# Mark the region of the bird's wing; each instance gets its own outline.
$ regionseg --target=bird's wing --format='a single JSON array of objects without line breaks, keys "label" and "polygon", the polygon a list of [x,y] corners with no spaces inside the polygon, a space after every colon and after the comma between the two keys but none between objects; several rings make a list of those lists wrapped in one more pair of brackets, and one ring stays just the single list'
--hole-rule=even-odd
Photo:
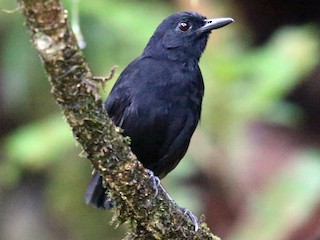
[{"label": "bird's wing", "polygon": [[186,113],[180,119],[176,119],[176,123],[172,125],[170,129],[170,133],[167,138],[162,150],[161,157],[157,163],[152,167],[154,172],[159,172],[158,176],[161,178],[165,177],[172,169],[174,169],[179,162],[185,154],[188,148],[190,141],[192,135],[197,125],[198,121],[193,112]]},{"label": "bird's wing", "polygon": [[[117,91],[111,92],[105,104],[105,107],[110,117],[116,126],[122,127],[123,121],[123,116],[126,109],[130,106],[131,102],[129,91],[124,87],[125,88],[117,89]],[[123,93],[119,93],[122,92],[123,90]]]},{"label": "bird's wing", "polygon": [[112,120],[117,126],[122,127],[124,114],[127,108],[129,108],[132,103],[132,98],[135,93],[135,83],[140,71],[136,65],[139,63],[138,58],[126,67],[124,71],[123,71],[115,84],[112,89],[105,103],[105,107],[107,111],[109,116]]}]

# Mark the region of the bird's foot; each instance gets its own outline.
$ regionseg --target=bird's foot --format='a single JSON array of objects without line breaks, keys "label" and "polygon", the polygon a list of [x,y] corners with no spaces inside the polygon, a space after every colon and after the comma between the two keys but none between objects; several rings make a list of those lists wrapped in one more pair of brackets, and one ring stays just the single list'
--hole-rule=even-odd
[{"label": "bird's foot", "polygon": [[103,207],[104,209],[109,210],[113,208],[115,206],[114,201],[113,201],[109,198],[107,198],[104,202]]},{"label": "bird's foot", "polygon": [[199,229],[199,221],[198,219],[192,212],[185,208],[181,208],[181,211],[185,214],[183,215],[187,215],[190,219],[192,222],[194,226],[194,230],[196,233]]},{"label": "bird's foot", "polygon": [[155,198],[158,194],[158,190],[159,186],[161,187],[160,183],[160,179],[156,176],[154,175],[153,171],[152,171],[148,169],[147,170],[147,171],[149,175],[149,180],[150,178],[153,182],[152,187],[154,189],[155,193],[153,198]]}]

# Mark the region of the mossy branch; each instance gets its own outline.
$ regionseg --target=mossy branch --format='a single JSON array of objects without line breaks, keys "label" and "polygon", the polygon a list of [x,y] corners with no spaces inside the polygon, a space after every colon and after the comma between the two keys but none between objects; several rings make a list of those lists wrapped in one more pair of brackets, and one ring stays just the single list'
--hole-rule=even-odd
[{"label": "mossy branch", "polygon": [[132,228],[125,239],[218,239],[210,231],[206,224],[201,222],[197,230],[194,223],[184,211],[171,200],[161,186],[155,189],[153,179],[150,172],[146,170],[131,151],[126,139],[121,135],[119,130],[108,117],[98,92],[99,88],[78,45],[75,37],[67,22],[67,12],[59,0],[20,0],[27,27],[31,35],[32,43],[39,54],[52,86],[52,94],[55,100],[60,106],[73,132],[75,138],[81,145],[87,158],[91,161],[94,168],[100,173],[107,185],[112,197],[116,203],[115,212],[115,219],[120,223],[127,221]]}]

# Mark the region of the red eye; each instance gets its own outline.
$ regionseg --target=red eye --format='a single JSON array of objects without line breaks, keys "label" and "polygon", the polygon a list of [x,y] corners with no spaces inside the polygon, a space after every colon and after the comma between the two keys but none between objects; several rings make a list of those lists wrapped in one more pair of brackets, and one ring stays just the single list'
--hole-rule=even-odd
[{"label": "red eye", "polygon": [[190,29],[191,25],[187,22],[180,22],[179,25],[179,29],[184,32],[185,32]]}]

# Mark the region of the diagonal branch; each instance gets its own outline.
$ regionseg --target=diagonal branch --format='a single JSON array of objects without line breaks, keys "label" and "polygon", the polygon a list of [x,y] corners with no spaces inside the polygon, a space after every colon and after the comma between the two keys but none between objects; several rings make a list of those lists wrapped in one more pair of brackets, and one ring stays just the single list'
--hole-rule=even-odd
[{"label": "diagonal branch", "polygon": [[33,45],[39,54],[52,86],[52,95],[61,108],[73,132],[75,138],[81,145],[86,156],[91,162],[95,169],[102,175],[111,194],[116,203],[115,218],[119,223],[126,221],[130,222],[131,232],[127,235],[127,239],[219,239],[214,237],[205,223],[201,223],[198,230],[194,225],[194,221],[178,206],[168,196],[160,185],[155,189],[154,179],[150,171],[146,170],[131,151],[126,138],[120,134],[120,129],[116,127],[108,117],[98,93],[98,84],[94,79],[82,53],[78,46],[74,35],[67,22],[67,12],[58,0],[20,0],[27,27],[31,35]]}]

